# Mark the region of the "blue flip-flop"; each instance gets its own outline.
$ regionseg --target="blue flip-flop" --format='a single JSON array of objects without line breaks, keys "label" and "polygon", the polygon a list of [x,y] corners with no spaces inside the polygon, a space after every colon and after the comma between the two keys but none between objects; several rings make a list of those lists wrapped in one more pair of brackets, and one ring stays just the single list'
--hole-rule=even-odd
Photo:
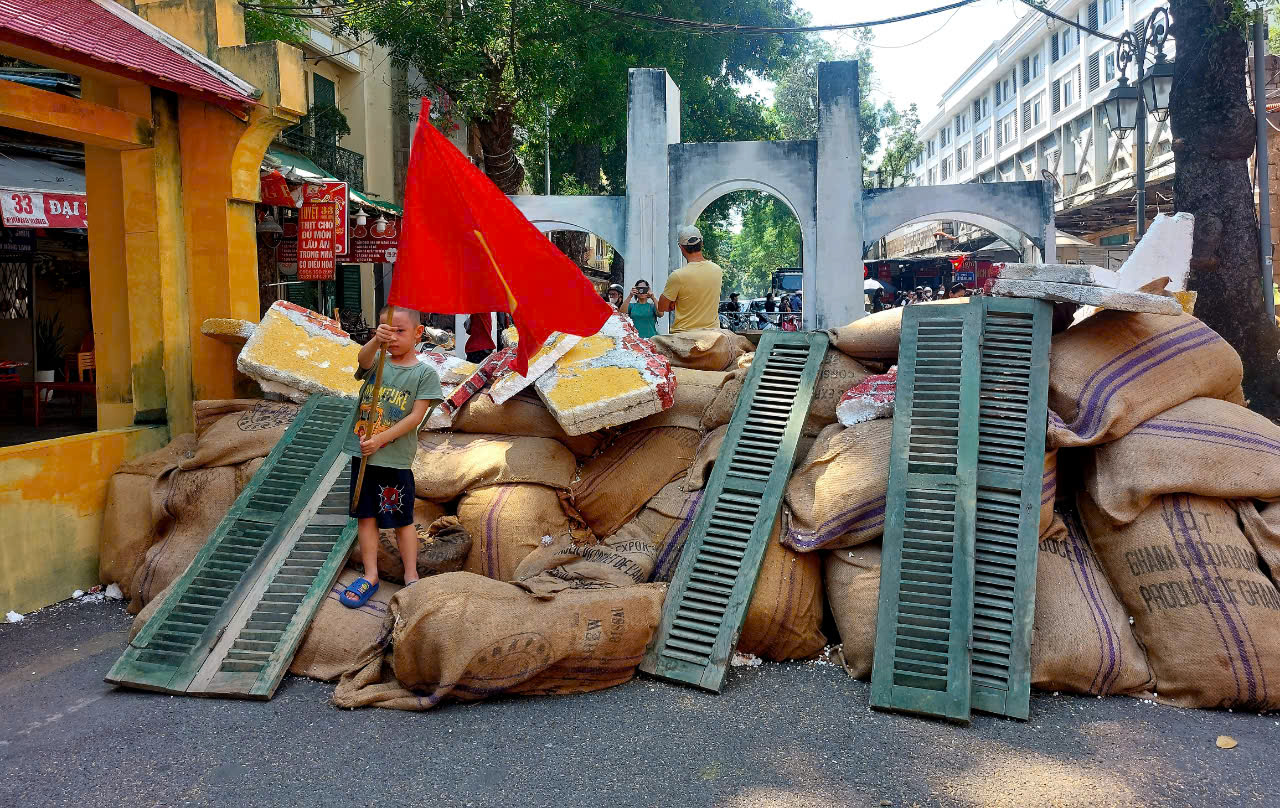
[{"label": "blue flip-flop", "polygon": [[[367,579],[360,577],[346,587],[339,599],[343,605],[353,609],[359,608],[365,605],[379,587],[379,583],[370,583]],[[347,596],[348,594],[356,596],[357,600],[350,600]]]}]

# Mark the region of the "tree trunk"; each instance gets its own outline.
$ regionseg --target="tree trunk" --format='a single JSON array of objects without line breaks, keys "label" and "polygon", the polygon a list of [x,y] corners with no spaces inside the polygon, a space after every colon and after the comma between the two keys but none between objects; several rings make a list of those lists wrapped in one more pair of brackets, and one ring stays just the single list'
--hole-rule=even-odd
[{"label": "tree trunk", "polygon": [[588,233],[580,231],[557,230],[551,232],[551,242],[575,264],[579,266],[587,265]]},{"label": "tree trunk", "polygon": [[604,192],[601,172],[603,155],[599,144],[590,144],[574,143],[571,148],[573,167],[575,178],[585,186],[591,194],[599,195]]},{"label": "tree trunk", "polygon": [[1244,390],[1252,408],[1274,419],[1280,418],[1280,331],[1265,310],[1260,268],[1258,223],[1247,160],[1254,154],[1255,122],[1246,98],[1245,81],[1247,44],[1242,32],[1228,23],[1230,4],[1227,0],[1171,0],[1172,32],[1177,44],[1176,70],[1169,108],[1176,170],[1174,184],[1175,208],[1195,215],[1195,223],[1189,288],[1199,293],[1195,314],[1224,337],[1240,354],[1244,364]]},{"label": "tree trunk", "polygon": [[493,106],[492,114],[487,119],[471,121],[471,126],[479,141],[483,151],[483,164],[486,175],[506,194],[513,194],[519,191],[525,176],[525,170],[515,154],[515,127],[514,106],[510,101]]}]

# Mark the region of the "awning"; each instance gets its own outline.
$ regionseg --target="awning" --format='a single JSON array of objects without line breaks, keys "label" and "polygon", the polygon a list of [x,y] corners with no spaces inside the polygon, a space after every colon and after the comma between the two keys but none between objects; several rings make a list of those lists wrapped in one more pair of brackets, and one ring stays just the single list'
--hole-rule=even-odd
[{"label": "awning", "polygon": [[33,157],[16,156],[0,161],[0,218],[5,226],[20,228],[38,227],[47,228],[88,228],[85,177],[82,169],[67,166],[55,161]]},{"label": "awning", "polygon": [[[295,152],[270,147],[267,153],[268,159],[279,162],[286,177],[298,181],[314,180],[319,181],[338,181],[308,158]],[[359,191],[349,188],[349,201],[387,213],[399,216],[403,214],[402,207],[389,202],[374,199]]]}]

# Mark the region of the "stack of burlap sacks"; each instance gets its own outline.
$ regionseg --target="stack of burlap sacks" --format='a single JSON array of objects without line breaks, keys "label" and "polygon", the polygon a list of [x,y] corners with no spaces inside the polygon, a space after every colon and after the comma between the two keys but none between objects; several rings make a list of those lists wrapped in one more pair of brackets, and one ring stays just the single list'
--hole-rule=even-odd
[{"label": "stack of burlap sacks", "polygon": [[[1034,687],[1050,690],[1142,696],[1182,706],[1269,709],[1280,708],[1280,503],[1280,454],[1280,427],[1243,406],[1241,359],[1225,341],[1191,315],[1169,316],[1103,311],[1054,336],[1050,361],[1050,415],[1043,485],[1032,661]],[[802,551],[823,550],[828,599],[843,641],[843,657],[851,674],[867,679],[872,664],[891,419],[826,430],[794,474],[786,495],[793,516],[782,541]],[[832,332],[835,347],[857,358],[893,362],[902,309],[870,316]]]}]

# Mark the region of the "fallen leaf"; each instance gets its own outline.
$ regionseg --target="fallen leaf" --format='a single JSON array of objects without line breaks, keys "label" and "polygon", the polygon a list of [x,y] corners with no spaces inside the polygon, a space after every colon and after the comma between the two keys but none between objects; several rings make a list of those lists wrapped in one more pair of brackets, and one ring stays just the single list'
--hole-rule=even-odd
[{"label": "fallen leaf", "polygon": [[1222,749],[1230,749],[1234,748],[1238,745],[1236,740],[1230,736],[1221,735],[1217,737],[1216,746]]}]

